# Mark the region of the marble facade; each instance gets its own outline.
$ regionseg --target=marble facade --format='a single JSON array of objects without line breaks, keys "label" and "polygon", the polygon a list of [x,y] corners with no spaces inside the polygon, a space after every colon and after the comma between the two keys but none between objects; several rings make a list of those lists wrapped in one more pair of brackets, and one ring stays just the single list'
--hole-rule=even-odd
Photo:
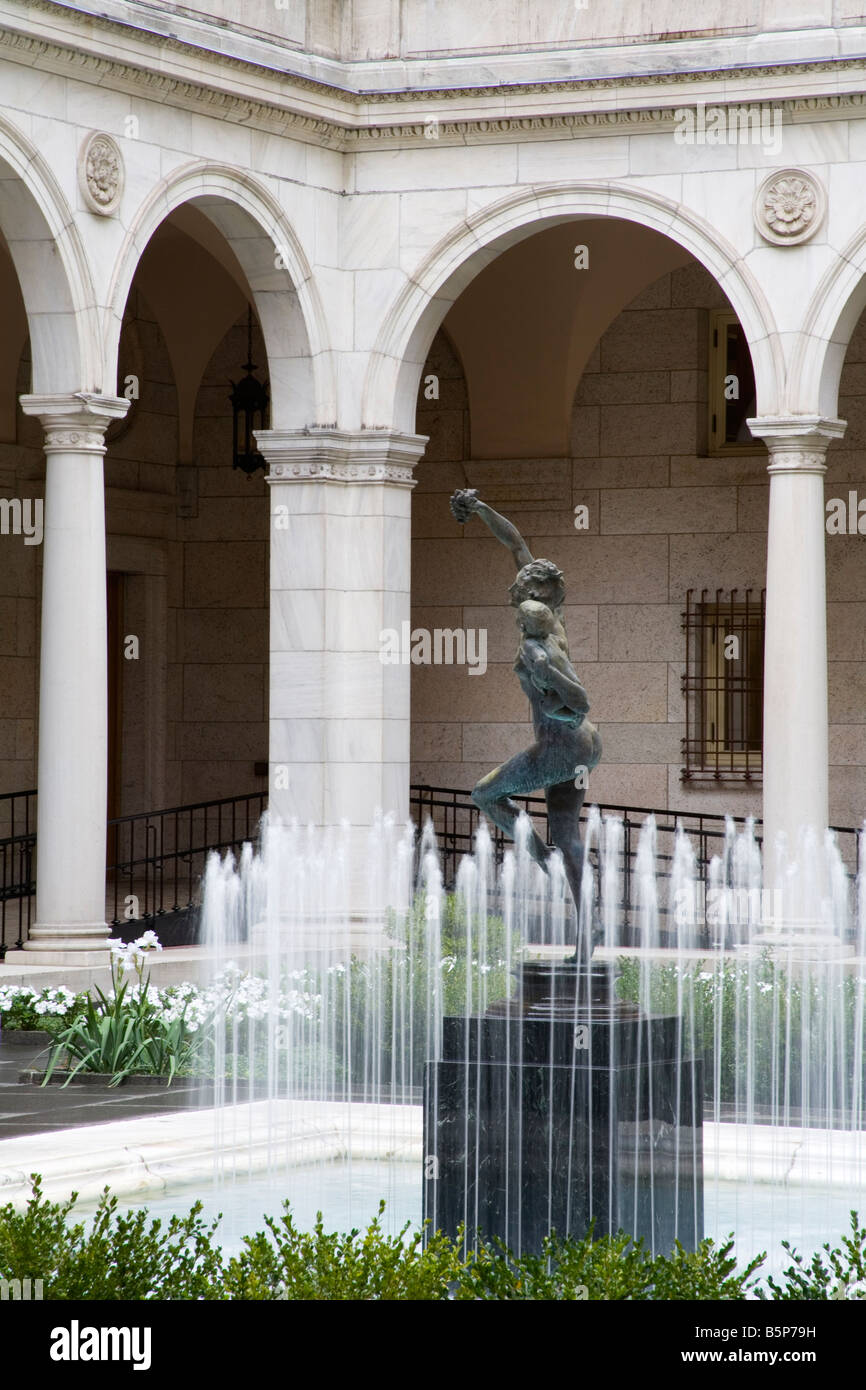
[{"label": "marble facade", "polygon": [[[500,558],[475,560],[440,505],[466,477],[521,516],[530,480],[544,479],[544,504],[521,522],[571,568],[573,638],[609,753],[597,797],[694,808],[678,786],[678,615],[688,586],[768,586],[763,814],[770,829],[859,821],[866,806],[860,537],[824,538],[824,478],[855,489],[862,476],[860,318],[866,304],[866,19],[849,0],[654,5],[649,33],[643,6],[502,0],[477,19],[459,5],[403,0],[238,5],[0,0],[0,269],[9,329],[0,352],[0,493],[46,499],[44,546],[0,535],[0,769],[7,790],[40,783],[38,942],[81,939],[81,949],[101,949],[107,753],[102,567],[126,575],[128,619],[148,635],[146,662],[123,676],[126,707],[148,713],[128,734],[128,809],[252,789],[254,762],[268,760],[272,806],[327,823],[346,815],[361,834],[378,805],[406,816],[410,773],[464,785],[517,739],[524,715],[508,682]],[[749,341],[757,385],[753,452],[712,458],[702,434],[707,372],[701,315],[722,306],[736,314]],[[271,396],[266,482],[229,477],[222,382],[251,303]],[[498,654],[482,680],[445,667],[412,672],[378,661],[378,633],[410,619],[410,572],[416,623],[486,625]],[[124,386],[141,362],[148,398],[129,402]],[[754,793],[733,792],[730,809],[758,809]],[[589,506],[588,532],[575,535],[573,508]],[[439,376],[438,398],[423,395],[429,373]]]}]

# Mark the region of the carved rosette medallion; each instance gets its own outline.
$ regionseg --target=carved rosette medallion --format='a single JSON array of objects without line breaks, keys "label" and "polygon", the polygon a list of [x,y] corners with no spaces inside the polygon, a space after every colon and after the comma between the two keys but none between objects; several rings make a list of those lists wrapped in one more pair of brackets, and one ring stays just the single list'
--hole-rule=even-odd
[{"label": "carved rosette medallion", "polygon": [[823,220],[826,209],[826,196],[823,186],[814,176],[800,169],[784,169],[773,173],[764,180],[757,191],[754,206],[755,223],[762,237],[775,245],[784,246],[796,245],[806,241],[817,231]]},{"label": "carved rosette medallion", "polygon": [[79,182],[86,205],[94,213],[104,216],[112,215],[117,209],[123,192],[124,170],[122,154],[117,144],[111,136],[97,132],[88,136],[81,147],[78,164]]}]

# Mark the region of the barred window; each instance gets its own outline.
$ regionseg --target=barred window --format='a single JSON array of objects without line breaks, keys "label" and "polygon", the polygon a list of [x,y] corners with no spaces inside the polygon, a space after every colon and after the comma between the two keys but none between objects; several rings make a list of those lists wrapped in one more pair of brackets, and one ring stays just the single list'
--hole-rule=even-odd
[{"label": "barred window", "polygon": [[682,781],[752,781],[760,778],[762,769],[763,666],[765,592],[756,597],[751,590],[714,593],[689,591],[682,624],[686,634],[686,669],[683,682],[686,706],[686,734],[683,742],[684,764]]}]

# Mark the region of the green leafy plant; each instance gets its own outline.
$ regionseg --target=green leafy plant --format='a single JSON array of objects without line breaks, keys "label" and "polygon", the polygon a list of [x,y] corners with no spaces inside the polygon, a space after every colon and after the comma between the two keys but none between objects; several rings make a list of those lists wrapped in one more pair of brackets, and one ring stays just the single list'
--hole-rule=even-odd
[{"label": "green leafy plant", "polygon": [[0,1023],[5,1031],[40,1031],[55,1032],[67,1025],[75,1015],[84,1009],[87,996],[82,993],[76,994],[64,986],[37,990],[24,986],[5,986],[0,989]]},{"label": "green leafy plant", "polygon": [[45,1300],[191,1300],[224,1298],[222,1252],[212,1239],[218,1222],[206,1225],[200,1216],[201,1204],[197,1202],[186,1216],[172,1216],[165,1227],[159,1219],[149,1220],[146,1208],[118,1215],[116,1199],[105,1190],[89,1229],[83,1224],[68,1221],[78,1194],[63,1202],[52,1202],[43,1197],[40,1177],[32,1175],[32,1195],[23,1212],[8,1204],[0,1209],[0,1279],[42,1279]]},{"label": "green leafy plant", "polygon": [[165,1223],[150,1218],[145,1207],[122,1215],[106,1188],[90,1225],[70,1220],[77,1197],[55,1203],[43,1197],[40,1178],[34,1174],[31,1198],[22,1212],[10,1204],[0,1207],[0,1279],[42,1279],[44,1298],[93,1300],[536,1301],[638,1301],[803,1300],[857,1298],[866,1293],[866,1231],[851,1212],[851,1231],[834,1250],[828,1244],[808,1262],[784,1242],[793,1262],[781,1279],[755,1280],[765,1256],[761,1254],[738,1271],[733,1253],[733,1236],[722,1246],[707,1238],[692,1252],[677,1244],[671,1254],[652,1255],[643,1244],[621,1232],[596,1238],[591,1231],[581,1240],[548,1237],[540,1254],[513,1255],[501,1242],[480,1242],[465,1255],[463,1231],[454,1239],[405,1227],[393,1237],[383,1231],[384,1202],[364,1231],[327,1232],[320,1214],[312,1231],[300,1231],[286,1201],[281,1218],[265,1218],[265,1229],[244,1238],[241,1253],[226,1260],[215,1238],[218,1222],[204,1223],[200,1203]]},{"label": "green leafy plant", "polygon": [[671,1256],[653,1256],[642,1243],[622,1233],[595,1238],[591,1230],[583,1239],[560,1240],[553,1234],[545,1240],[542,1253],[513,1256],[499,1240],[480,1247],[461,1275],[457,1298],[471,1298],[483,1301],[568,1301],[578,1299],[613,1301],[693,1301],[743,1299],[754,1286],[752,1277],[765,1259],[760,1255],[738,1274],[732,1254],[733,1240],[719,1250],[710,1238],[702,1242],[696,1251],[686,1251],[678,1242]]},{"label": "green leafy plant", "polygon": [[858,978],[849,972],[826,972],[790,976],[768,950],[744,960],[716,959],[710,968],[695,969],[691,964],[661,965],[622,957],[618,962],[618,997],[648,1007],[652,1012],[681,1015],[683,1048],[703,1060],[704,1099],[725,1104],[736,1103],[744,1090],[747,1063],[753,1103],[775,1109],[800,1106],[808,1080],[814,1084],[844,1057],[836,1103],[843,1105],[846,1091],[852,1097],[866,1078],[866,1063],[858,1043]]},{"label": "green leafy plant", "polygon": [[857,1211],[850,1211],[851,1234],[842,1237],[841,1247],[831,1248],[828,1241],[808,1262],[787,1240],[781,1243],[792,1259],[792,1264],[783,1272],[781,1284],[771,1276],[767,1279],[768,1291],[759,1290],[757,1296],[762,1299],[772,1298],[777,1301],[805,1300],[812,1301],[866,1299],[866,1229],[860,1226]]},{"label": "green leafy plant", "polygon": [[421,1230],[408,1237],[409,1223],[396,1236],[386,1236],[380,1223],[386,1204],[380,1201],[378,1214],[363,1232],[356,1229],[347,1234],[326,1233],[320,1212],[312,1233],[298,1230],[287,1202],[281,1219],[266,1218],[266,1230],[244,1240],[244,1252],[229,1261],[225,1276],[226,1295],[235,1299],[269,1299],[328,1301],[440,1301],[448,1298],[450,1289],[464,1269],[456,1244],[439,1233],[424,1243]]},{"label": "green leafy plant", "polygon": [[[64,1085],[68,1085],[81,1071],[110,1075],[113,1087],[133,1073],[165,1076],[169,1085],[179,1068],[188,1068],[201,1042],[189,1025],[184,1007],[173,1017],[165,1015],[157,1006],[152,996],[144,964],[147,950],[161,949],[153,933],[149,932],[130,946],[112,942],[112,992],[109,996],[97,986],[94,999],[87,995],[82,1009],[57,1035],[42,1082],[46,1086],[60,1062],[71,1063]],[[137,975],[137,986],[133,987],[122,974],[131,970]]]}]

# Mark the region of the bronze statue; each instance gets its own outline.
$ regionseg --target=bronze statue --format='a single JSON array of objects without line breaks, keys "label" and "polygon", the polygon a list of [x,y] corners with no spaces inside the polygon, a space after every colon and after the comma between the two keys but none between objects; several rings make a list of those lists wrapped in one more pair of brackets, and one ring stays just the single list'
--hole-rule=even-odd
[{"label": "bronze statue", "polygon": [[[450,505],[455,519],[462,524],[475,514],[513,555],[519,573],[509,590],[522,636],[514,669],[531,706],[536,742],[481,779],[471,794],[477,806],[512,839],[520,808],[510,799],[512,795],[525,795],[544,787],[551,840],[563,855],[566,876],[575,903],[578,907],[583,856],[578,817],[585,797],[587,776],[601,758],[600,734],[586,718],[590,702],[569,658],[568,643],[561,616],[566,592],[562,572],[548,559],[534,559],[516,527],[481,500],[474,488],[454,492]],[[552,851],[533,828],[529,851],[543,868]]]}]

